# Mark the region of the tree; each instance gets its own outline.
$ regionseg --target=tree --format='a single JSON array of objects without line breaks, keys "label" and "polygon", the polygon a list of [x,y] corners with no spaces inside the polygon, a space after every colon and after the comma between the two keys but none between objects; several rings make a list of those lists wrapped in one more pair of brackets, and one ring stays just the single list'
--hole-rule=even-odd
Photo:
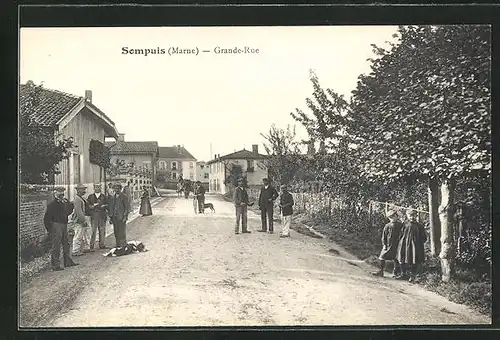
[{"label": "tree", "polygon": [[64,159],[68,159],[70,155],[70,150],[75,146],[72,137],[66,137],[63,135],[55,132],[54,128],[45,126],[37,122],[35,118],[35,114],[40,108],[40,98],[42,89],[42,85],[36,85],[32,82],[28,82],[26,91],[20,101],[20,123],[19,136],[20,158],[21,182],[31,184],[50,184],[54,183],[54,176],[59,173],[58,164]]},{"label": "tree", "polygon": [[263,162],[268,169],[271,179],[276,183],[290,183],[294,177],[296,173],[302,166],[302,161],[299,148],[298,143],[295,139],[296,136],[295,127],[287,126],[286,130],[278,128],[273,124],[267,134],[261,134],[262,137],[268,142],[263,145],[269,157],[264,160]]},{"label": "tree", "polygon": [[[436,239],[439,230],[437,212],[441,226],[441,250],[439,255],[443,271],[443,281],[449,281],[452,272],[453,246],[453,213],[455,184],[457,179],[466,176],[476,176],[479,172],[491,174],[490,113],[490,31],[487,26],[418,26],[400,27],[397,36],[399,43],[393,43],[390,50],[385,50],[374,45],[374,51],[378,58],[372,60],[372,73],[360,76],[351,104],[349,131],[354,136],[361,152],[360,158],[364,164],[363,175],[372,178],[382,178],[388,181],[402,178],[428,181],[431,230],[431,238],[434,245],[439,244]],[[441,204],[437,210],[437,188],[441,187]]]}]

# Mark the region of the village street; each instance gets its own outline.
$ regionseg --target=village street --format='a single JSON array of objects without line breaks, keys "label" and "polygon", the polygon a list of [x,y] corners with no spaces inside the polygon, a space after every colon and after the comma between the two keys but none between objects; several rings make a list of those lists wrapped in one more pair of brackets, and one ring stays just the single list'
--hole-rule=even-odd
[{"label": "village street", "polygon": [[[234,206],[219,196],[208,195],[206,201],[214,204],[216,212],[206,211],[204,215],[194,215],[191,199],[178,198],[172,193],[153,207],[153,216],[137,218],[127,226],[127,240],[141,240],[150,251],[119,257],[103,257],[103,251],[79,257],[80,266],[57,272],[48,271],[21,287],[21,327],[195,326],[351,325],[385,325],[490,323],[488,318],[415,285],[387,278],[376,278],[368,274],[373,268],[351,256],[327,240],[312,238],[292,231],[290,239],[279,239],[279,223],[274,234],[259,233],[260,219],[249,211],[249,227],[251,234],[234,235]],[[112,235],[106,239],[107,245],[113,245],[114,239]],[[340,253],[334,256],[328,251],[333,247]]]}]

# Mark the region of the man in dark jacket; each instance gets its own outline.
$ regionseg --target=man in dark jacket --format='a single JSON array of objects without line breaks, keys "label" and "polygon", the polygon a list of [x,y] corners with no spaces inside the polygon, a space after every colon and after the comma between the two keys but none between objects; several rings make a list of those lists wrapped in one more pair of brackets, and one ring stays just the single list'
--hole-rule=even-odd
[{"label": "man in dark jacket", "polygon": [[269,222],[269,232],[272,233],[274,232],[273,225],[273,210],[274,202],[278,196],[278,193],[275,188],[270,185],[269,181],[266,177],[263,181],[263,186],[260,193],[259,198],[259,208],[261,211],[261,216],[262,228],[258,232],[267,232],[267,219]]},{"label": "man in dark jacket", "polygon": [[94,193],[88,196],[87,201],[90,211],[92,231],[90,242],[90,249],[94,249],[97,231],[99,232],[99,249],[106,249],[104,241],[106,225],[107,199],[105,195],[101,193],[101,184],[97,182],[94,186]]},{"label": "man in dark jacket", "polygon": [[114,194],[110,199],[108,203],[109,209],[109,215],[111,219],[114,229],[114,233],[116,241],[116,247],[121,247],[126,245],[126,223],[128,218],[129,210],[129,204],[127,196],[122,192],[122,185],[118,183],[113,186]]},{"label": "man in dark jacket", "polygon": [[245,189],[243,183],[243,179],[238,179],[238,185],[235,189],[233,200],[235,205],[236,215],[235,234],[239,234],[239,225],[241,219],[242,229],[242,233],[251,233],[247,228],[247,206],[252,206],[254,203],[249,203],[248,198],[248,194]]},{"label": "man in dark jacket", "polygon": [[70,246],[67,226],[68,220],[68,216],[73,212],[73,205],[64,198],[64,193],[65,189],[61,187],[54,188],[54,200],[48,204],[44,217],[44,223],[52,242],[51,264],[54,271],[59,271],[65,269],[60,266],[60,249],[62,244],[63,249],[64,267],[76,266],[79,263],[75,263],[71,258],[69,252]]},{"label": "man in dark jacket", "polygon": [[202,186],[201,181],[197,181],[196,184],[194,192],[194,196],[195,195],[197,200],[199,213],[204,213],[205,192],[205,188]]}]

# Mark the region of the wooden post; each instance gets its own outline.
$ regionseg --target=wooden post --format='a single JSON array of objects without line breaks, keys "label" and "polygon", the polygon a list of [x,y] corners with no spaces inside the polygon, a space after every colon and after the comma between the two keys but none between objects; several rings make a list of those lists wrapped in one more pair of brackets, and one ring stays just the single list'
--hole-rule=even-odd
[{"label": "wooden post", "polygon": [[441,235],[441,229],[439,216],[438,209],[438,184],[437,180],[433,178],[429,178],[428,185],[428,194],[429,216],[430,245],[430,249],[432,256],[436,256],[439,254],[441,247],[440,237]]}]

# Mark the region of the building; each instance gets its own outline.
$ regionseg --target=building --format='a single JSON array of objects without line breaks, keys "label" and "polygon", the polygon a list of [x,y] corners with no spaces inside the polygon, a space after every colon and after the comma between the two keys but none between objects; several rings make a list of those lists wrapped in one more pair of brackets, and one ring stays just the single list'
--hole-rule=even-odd
[{"label": "building", "polygon": [[159,154],[158,142],[154,141],[125,141],[125,134],[119,134],[118,140],[114,142],[106,142],[106,146],[110,148],[111,158],[111,163],[114,163],[118,160],[123,160],[127,164],[133,163],[136,168],[141,168],[148,169],[151,173],[151,179],[152,183],[155,183],[157,175],[156,168],[156,164]]},{"label": "building", "polygon": [[162,186],[166,188],[175,189],[179,178],[189,179],[194,181],[196,178],[196,158],[181,145],[175,145],[171,147],[159,147],[159,155],[157,163],[157,170],[159,177],[158,182],[163,184]]},{"label": "building", "polygon": [[231,171],[241,171],[242,176],[246,177],[248,186],[251,187],[256,187],[261,185],[263,179],[268,177],[268,170],[263,161],[268,156],[258,153],[258,145],[252,145],[252,152],[244,149],[224,156],[215,155],[214,159],[206,163],[210,169],[210,176],[209,191],[224,194],[228,192],[228,189],[225,183],[227,178],[229,178]]},{"label": "building", "polygon": [[208,190],[209,190],[210,167],[203,161],[198,161],[200,162],[196,162],[196,181],[200,181],[204,187]]},{"label": "building", "polygon": [[[41,125],[54,130],[55,135],[73,138],[75,147],[70,152],[69,158],[62,160],[58,166],[60,173],[54,176],[54,184],[65,187],[67,191],[67,198],[74,199],[76,185],[80,183],[92,188],[92,184],[98,182],[105,186],[105,170],[98,165],[90,163],[89,151],[91,141],[97,141],[104,144],[106,138],[118,139],[118,132],[114,123],[108,116],[92,103],[92,94],[90,90],[85,91],[85,96],[77,96],[59,91],[41,88],[38,107],[32,118]],[[20,107],[23,107],[24,102],[27,98],[29,89],[34,83],[30,81],[26,84],[21,84],[19,93]]]}]

